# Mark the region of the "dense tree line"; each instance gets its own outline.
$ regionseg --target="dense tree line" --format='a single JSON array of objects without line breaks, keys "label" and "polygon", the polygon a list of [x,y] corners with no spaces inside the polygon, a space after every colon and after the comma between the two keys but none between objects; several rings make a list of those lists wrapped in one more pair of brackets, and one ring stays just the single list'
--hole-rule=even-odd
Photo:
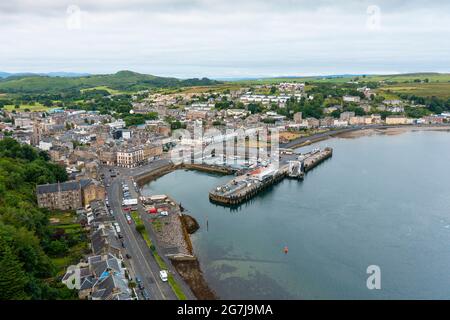
[{"label": "dense tree line", "polygon": [[401,98],[405,100],[412,101],[416,104],[425,105],[427,109],[433,113],[438,114],[450,110],[450,98],[446,100],[445,99],[434,96],[429,97],[425,97],[408,94],[401,94],[400,97]]},{"label": "dense tree line", "polygon": [[54,278],[56,270],[48,254],[53,246],[52,232],[49,227],[49,212],[37,207],[35,191],[36,184],[57,182],[67,180],[67,175],[64,169],[58,165],[48,162],[48,157],[45,153],[36,151],[31,146],[23,145],[10,138],[6,138],[0,141],[0,300],[9,299],[56,299],[75,298],[74,292],[69,290]]}]

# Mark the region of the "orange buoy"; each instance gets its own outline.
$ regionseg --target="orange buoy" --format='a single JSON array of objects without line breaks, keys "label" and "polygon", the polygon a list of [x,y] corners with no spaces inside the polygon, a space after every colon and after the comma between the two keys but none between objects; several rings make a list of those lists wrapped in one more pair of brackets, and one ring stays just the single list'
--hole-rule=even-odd
[{"label": "orange buoy", "polygon": [[287,254],[288,252],[288,248],[286,245],[284,248],[284,253]]}]

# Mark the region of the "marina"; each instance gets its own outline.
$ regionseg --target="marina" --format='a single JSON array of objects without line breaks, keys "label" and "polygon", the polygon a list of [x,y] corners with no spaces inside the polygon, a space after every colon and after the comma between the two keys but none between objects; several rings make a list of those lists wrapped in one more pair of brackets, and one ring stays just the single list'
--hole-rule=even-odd
[{"label": "marina", "polygon": [[248,171],[241,175],[236,177],[229,182],[210,191],[209,196],[210,201],[221,205],[230,206],[238,205],[250,199],[266,188],[279,182],[286,177],[293,178],[301,180],[308,171],[312,169],[325,160],[331,157],[333,153],[333,149],[327,147],[322,150],[316,149],[304,154],[296,154],[290,155],[280,161],[280,166],[278,169],[273,163],[266,166],[261,166]]},{"label": "marina", "polygon": [[[200,229],[191,236],[195,253],[207,282],[221,299],[400,299],[405,297],[418,299],[435,298],[440,299],[448,296],[448,286],[445,281],[450,256],[448,250],[450,223],[445,209],[449,204],[447,181],[450,173],[445,168],[450,156],[441,146],[449,142],[449,134],[433,131],[408,132],[397,135],[377,134],[356,139],[338,138],[293,151],[304,154],[315,148],[333,147],[332,160],[323,162],[304,176],[303,182],[286,177],[274,187],[266,189],[255,198],[236,207],[217,205],[209,200],[208,193],[217,186],[226,184],[234,177],[189,170],[176,170],[144,186],[143,195],[167,194],[187,208],[199,223]],[[372,264],[381,266],[383,274],[382,290],[366,290],[366,267]],[[430,161],[430,170],[411,175],[411,169],[419,166],[425,161]],[[443,156],[431,158],[427,155],[440,151]]]}]

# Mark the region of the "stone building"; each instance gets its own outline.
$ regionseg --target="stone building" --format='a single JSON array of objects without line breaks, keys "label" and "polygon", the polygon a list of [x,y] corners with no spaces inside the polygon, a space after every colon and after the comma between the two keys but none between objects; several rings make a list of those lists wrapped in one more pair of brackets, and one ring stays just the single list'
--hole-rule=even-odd
[{"label": "stone building", "polygon": [[156,157],[158,157],[162,155],[163,151],[162,145],[152,144],[145,144],[143,148],[144,155],[144,159],[152,159]]},{"label": "stone building", "polygon": [[99,155],[99,159],[102,164],[105,164],[111,166],[116,164],[117,162],[117,155],[116,151],[105,150],[101,150],[98,154]]},{"label": "stone building", "polygon": [[389,125],[398,125],[407,124],[407,119],[405,116],[397,115],[394,115],[386,117],[386,124]]},{"label": "stone building", "polygon": [[143,163],[144,161],[144,150],[141,148],[131,148],[129,149],[125,149],[117,151],[117,166],[119,166],[129,168],[135,167]]},{"label": "stone building", "polygon": [[71,181],[60,183],[42,185],[38,185],[36,189],[38,205],[41,208],[46,208],[52,210],[74,210],[87,205],[94,200],[101,200],[105,199],[105,189],[98,181],[87,179],[77,181]]},{"label": "stone building", "polygon": [[42,185],[37,185],[37,194],[38,206],[41,208],[45,208],[53,210],[73,210],[82,207],[82,202],[81,189],[80,182],[76,181],[68,181],[70,182],[52,184]]},{"label": "stone building", "polygon": [[80,180],[81,189],[82,193],[82,201],[84,206],[87,206],[91,202],[97,200],[105,200],[106,191],[104,187],[101,183],[96,180],[89,179],[87,180]]},{"label": "stone building", "polygon": [[298,112],[294,114],[293,118],[295,123],[300,124],[301,124],[303,119],[302,118],[302,112]]}]

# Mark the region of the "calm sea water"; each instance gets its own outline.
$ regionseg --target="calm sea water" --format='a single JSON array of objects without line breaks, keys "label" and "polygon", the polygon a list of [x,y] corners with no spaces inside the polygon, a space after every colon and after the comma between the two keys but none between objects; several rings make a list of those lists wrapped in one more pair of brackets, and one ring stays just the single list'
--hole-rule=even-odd
[{"label": "calm sea water", "polygon": [[[207,280],[222,299],[353,299],[407,299],[449,299],[450,293],[450,132],[411,132],[395,136],[373,136],[354,139],[332,139],[317,145],[334,147],[334,156],[307,174],[303,182],[285,180],[237,209],[224,208],[210,203],[207,191],[231,178],[196,172],[182,171],[173,172],[146,186],[143,192],[147,194],[169,194],[182,203],[199,222],[201,227],[193,237],[194,246]],[[381,290],[368,290],[366,286],[367,275],[366,270],[369,265],[378,265],[381,269]],[[282,251],[286,245],[289,249],[288,255]]]}]

